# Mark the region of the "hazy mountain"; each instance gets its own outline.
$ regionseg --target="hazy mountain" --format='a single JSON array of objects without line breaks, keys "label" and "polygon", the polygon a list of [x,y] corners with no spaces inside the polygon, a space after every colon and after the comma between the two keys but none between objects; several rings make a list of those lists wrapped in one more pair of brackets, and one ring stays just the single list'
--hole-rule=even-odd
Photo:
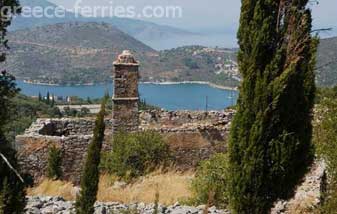
[{"label": "hazy mountain", "polygon": [[[144,43],[154,47],[154,48],[159,49],[168,48],[164,41],[173,41],[169,43],[175,46],[176,41],[180,38],[196,37],[200,36],[199,35],[180,29],[172,27],[134,19],[122,18],[115,17],[111,18],[110,17],[102,18],[87,18],[82,16],[76,15],[70,12],[66,12],[64,17],[60,18],[50,18],[44,17],[40,18],[26,17],[19,16],[14,19],[12,24],[9,29],[12,31],[29,28],[40,26],[49,25],[58,23],[77,22],[96,22],[100,23],[102,22],[111,24],[126,33],[143,42]],[[31,8],[35,6],[40,6],[44,8],[48,7],[52,8],[56,8],[58,6],[54,4],[45,0],[21,0],[20,2],[22,6],[27,6]]]},{"label": "hazy mountain", "polygon": [[332,37],[334,38],[322,39],[320,42],[319,49],[318,47],[317,68],[317,82],[319,86],[327,86],[329,87],[337,85],[337,37]]},{"label": "hazy mountain", "polygon": [[105,80],[111,80],[110,76],[112,67],[112,62],[123,50],[128,49],[132,50],[135,54],[137,58],[148,63],[143,66],[143,69],[147,70],[149,65],[154,64],[150,61],[157,53],[156,51],[116,28],[108,24],[86,23],[68,23],[66,24],[58,24],[17,31],[9,34],[10,45],[11,47],[6,64],[9,71],[15,74],[18,78],[25,79],[36,79],[44,81],[52,81],[60,83],[72,83],[101,82]]},{"label": "hazy mountain", "polygon": [[222,71],[225,63],[230,64],[235,60],[235,51],[223,49],[212,49],[200,46],[183,47],[159,52],[153,49],[116,28],[108,24],[88,23],[63,23],[16,31],[9,33],[9,44],[11,48],[9,52],[6,67],[12,73],[19,79],[34,80],[45,82],[63,84],[75,84],[111,81],[112,62],[123,50],[128,49],[135,53],[136,57],[141,63],[141,81],[184,81],[189,80],[208,81],[216,83],[227,84],[229,75]]},{"label": "hazy mountain", "polygon": [[[77,20],[74,13],[66,12],[64,17],[60,18],[50,18],[42,17],[44,18],[27,17],[19,16],[15,17],[12,23],[9,28],[10,31],[35,27],[59,23],[69,22],[73,22]],[[58,6],[45,0],[20,0],[21,7],[22,6],[28,6],[26,7],[32,8],[36,6],[39,6],[44,8],[49,7],[54,9]]]}]

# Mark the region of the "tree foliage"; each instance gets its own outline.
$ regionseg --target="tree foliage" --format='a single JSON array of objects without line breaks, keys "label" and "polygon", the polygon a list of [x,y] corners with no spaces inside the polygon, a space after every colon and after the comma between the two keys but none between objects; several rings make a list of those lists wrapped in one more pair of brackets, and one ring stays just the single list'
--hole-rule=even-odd
[{"label": "tree foliage", "polygon": [[101,150],[104,138],[105,124],[104,120],[105,112],[105,107],[106,99],[102,103],[100,112],[98,114],[95,122],[94,135],[93,139],[88,148],[87,156],[84,168],[82,173],[81,180],[81,190],[79,194],[76,199],[76,214],[90,214],[94,213],[94,204],[96,200],[98,188],[99,178],[99,166],[100,162]]},{"label": "tree foliage", "polygon": [[48,159],[47,173],[47,177],[51,179],[59,179],[62,175],[62,171],[61,167],[62,161],[62,151],[54,145],[53,146],[49,148]]},{"label": "tree foliage", "polygon": [[[17,176],[13,171],[8,165],[4,159],[0,157],[0,213],[9,214],[21,214],[25,205],[25,199],[24,184],[19,180]],[[9,162],[14,169],[18,169],[18,166],[16,156],[16,151],[13,149],[11,144],[8,140],[5,135],[5,128],[8,123],[8,119],[10,118],[10,109],[12,106],[11,99],[17,94],[18,90],[16,87],[14,80],[14,77],[10,75],[3,71],[0,75],[0,139],[0,152]]]},{"label": "tree foliage", "polygon": [[[22,214],[25,204],[25,198],[24,185],[10,166],[17,170],[18,166],[16,157],[16,153],[11,144],[5,136],[5,128],[10,118],[10,110],[13,106],[10,100],[20,91],[16,88],[15,79],[0,67],[0,150],[2,157],[0,157],[0,213],[9,214]],[[5,1],[0,1],[0,66],[6,59],[6,51],[8,48],[8,42],[6,38],[7,28],[11,23],[11,17],[15,14],[19,12],[18,8],[19,4],[17,0],[9,0]]]},{"label": "tree foliage", "polygon": [[312,132],[311,117],[315,91],[314,76],[315,55],[317,44],[317,40],[311,36],[311,12],[306,6],[309,0],[242,0],[240,24],[238,35],[240,50],[238,54],[239,68],[243,77],[237,109],[237,113],[232,124],[230,144],[229,143],[230,181],[229,189],[230,195],[230,201],[233,213],[247,214],[256,213],[268,213],[275,199],[288,197],[296,183],[303,174],[313,157],[311,141]]},{"label": "tree foliage", "polygon": [[51,118],[58,118],[62,116],[60,110],[56,107],[52,107],[31,97],[25,96],[21,94],[17,94],[14,98],[10,99],[10,112],[8,116],[8,123],[5,125],[4,130],[6,137],[9,141],[14,141],[15,136],[23,133],[38,117]]},{"label": "tree foliage", "polygon": [[194,194],[193,203],[198,204],[205,204],[214,205],[220,208],[224,208],[228,206],[228,154],[216,154],[210,159],[202,162],[198,168],[196,174],[196,176],[192,183],[192,189]]}]

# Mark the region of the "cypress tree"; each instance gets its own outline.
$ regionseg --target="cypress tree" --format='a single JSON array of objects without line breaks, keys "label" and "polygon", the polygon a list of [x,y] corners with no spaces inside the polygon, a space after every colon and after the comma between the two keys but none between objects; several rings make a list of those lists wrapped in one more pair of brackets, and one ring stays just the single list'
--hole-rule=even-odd
[{"label": "cypress tree", "polygon": [[86,160],[81,179],[81,190],[79,194],[76,199],[76,214],[90,214],[94,213],[94,202],[95,204],[98,189],[99,177],[99,170],[100,156],[102,145],[104,138],[105,125],[104,120],[106,99],[104,99],[101,106],[101,109],[97,116],[95,123],[94,136],[92,141],[89,146]]},{"label": "cypress tree", "polygon": [[12,147],[11,143],[6,139],[4,129],[10,117],[12,105],[11,100],[19,91],[16,87],[14,80],[14,77],[10,75],[3,71],[0,75],[0,140],[0,201],[0,212],[7,214],[13,214],[22,213],[25,205],[25,197],[24,184],[18,177],[11,167],[12,167],[17,171],[18,167],[16,156],[16,151]]},{"label": "cypress tree", "polygon": [[312,132],[311,119],[315,91],[314,74],[315,57],[317,42],[316,38],[311,36],[311,12],[306,6],[309,0],[242,0],[240,24],[238,35],[240,50],[238,56],[239,68],[244,80],[241,85],[236,114],[232,124],[229,147],[230,177],[229,192],[232,211],[237,214],[268,213],[275,199],[288,197],[294,186],[304,174],[313,157],[311,141]]},{"label": "cypress tree", "polygon": [[46,104],[48,104],[49,106],[50,102],[50,94],[48,90],[46,97],[47,95]]}]

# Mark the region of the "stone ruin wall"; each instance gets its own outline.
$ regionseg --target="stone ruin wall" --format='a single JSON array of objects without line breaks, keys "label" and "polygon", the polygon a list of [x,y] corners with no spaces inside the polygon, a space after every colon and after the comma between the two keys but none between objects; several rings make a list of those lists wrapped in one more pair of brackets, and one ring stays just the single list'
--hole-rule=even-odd
[{"label": "stone ruin wall", "polygon": [[[169,112],[157,110],[159,111],[150,111],[140,112],[139,116],[140,120],[140,130],[153,130],[162,134],[169,146],[175,162],[176,167],[180,170],[194,169],[201,160],[207,159],[215,153],[226,151],[226,143],[231,119],[232,119],[234,112],[230,110],[223,112],[202,112],[180,111]],[[63,154],[62,165],[63,177],[62,179],[71,181],[75,183],[79,183],[81,169],[86,155],[88,145],[92,138],[95,118],[64,118],[60,119],[38,119],[23,135],[17,136],[16,141],[20,164],[25,173],[31,174],[36,182],[45,176],[48,159],[48,151],[51,145],[55,145],[60,148]],[[111,148],[112,132],[112,118],[106,118],[106,135],[103,149],[106,151]]]}]

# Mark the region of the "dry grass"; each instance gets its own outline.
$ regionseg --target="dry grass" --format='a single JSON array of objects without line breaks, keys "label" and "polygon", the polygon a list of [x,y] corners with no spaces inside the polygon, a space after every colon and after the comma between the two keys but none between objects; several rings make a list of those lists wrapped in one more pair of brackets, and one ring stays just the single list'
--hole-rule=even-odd
[{"label": "dry grass", "polygon": [[33,188],[28,189],[27,193],[32,196],[33,195],[37,195],[56,196],[62,196],[64,199],[69,200],[74,200],[75,196],[74,190],[74,186],[70,183],[61,181],[55,181],[47,179],[45,179],[37,186]]},{"label": "dry grass", "polygon": [[[192,194],[190,190],[191,179],[195,175],[191,172],[180,173],[176,172],[170,172],[162,173],[159,171],[139,179],[133,183],[122,187],[114,184],[115,178],[108,175],[102,175],[100,179],[98,198],[99,201],[112,201],[124,203],[140,202],[149,203],[154,203],[156,192],[159,192],[159,203],[164,204],[172,204],[181,199],[185,199],[191,197]],[[58,181],[45,180],[37,186],[28,191],[28,195],[38,195],[61,196],[68,200],[75,200],[74,187],[69,183]]]},{"label": "dry grass", "polygon": [[310,195],[308,196],[302,200],[292,203],[289,204],[288,211],[287,213],[292,214],[313,214],[314,212],[314,207],[316,206],[312,206],[315,204],[315,199],[314,197],[310,197]]}]

